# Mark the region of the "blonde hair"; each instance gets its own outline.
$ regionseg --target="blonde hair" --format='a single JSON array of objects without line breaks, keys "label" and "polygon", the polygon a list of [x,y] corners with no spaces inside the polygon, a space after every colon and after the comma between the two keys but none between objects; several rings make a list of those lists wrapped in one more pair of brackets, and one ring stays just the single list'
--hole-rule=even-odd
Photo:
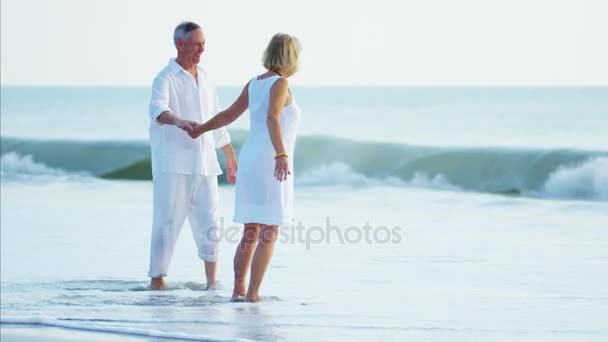
[{"label": "blonde hair", "polygon": [[264,53],[262,60],[264,67],[269,70],[278,72],[281,71],[287,74],[283,76],[292,76],[298,69],[298,57],[302,48],[300,43],[297,38],[284,33],[277,33],[271,39]]}]

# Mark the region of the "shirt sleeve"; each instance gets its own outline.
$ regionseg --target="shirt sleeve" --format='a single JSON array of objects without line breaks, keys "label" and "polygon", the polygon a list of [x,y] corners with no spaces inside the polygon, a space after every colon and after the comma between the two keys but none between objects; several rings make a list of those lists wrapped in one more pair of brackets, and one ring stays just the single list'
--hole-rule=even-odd
[{"label": "shirt sleeve", "polygon": [[150,102],[149,107],[149,112],[150,118],[153,122],[157,122],[156,120],[160,114],[166,111],[171,111],[169,107],[169,80],[165,77],[158,75],[153,82]]},{"label": "shirt sleeve", "polygon": [[[216,148],[220,148],[230,143],[231,139],[229,134],[225,126],[212,131],[213,134],[214,144]],[[212,97],[214,100],[214,107],[212,113],[213,115],[217,115],[220,111],[220,107],[219,98],[216,91],[213,91]]]},{"label": "shirt sleeve", "polygon": [[213,131],[214,145],[215,143],[216,148],[220,148],[230,143],[231,139],[229,134],[225,127],[223,127]]}]

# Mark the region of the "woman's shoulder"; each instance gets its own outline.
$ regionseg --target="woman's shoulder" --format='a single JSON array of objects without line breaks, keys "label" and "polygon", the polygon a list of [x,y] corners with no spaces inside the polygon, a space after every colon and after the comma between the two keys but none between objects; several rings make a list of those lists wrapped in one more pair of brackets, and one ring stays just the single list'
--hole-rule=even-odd
[{"label": "woman's shoulder", "polygon": [[272,88],[287,89],[288,89],[289,85],[288,80],[285,78],[278,76],[277,75],[275,82],[274,80]]}]

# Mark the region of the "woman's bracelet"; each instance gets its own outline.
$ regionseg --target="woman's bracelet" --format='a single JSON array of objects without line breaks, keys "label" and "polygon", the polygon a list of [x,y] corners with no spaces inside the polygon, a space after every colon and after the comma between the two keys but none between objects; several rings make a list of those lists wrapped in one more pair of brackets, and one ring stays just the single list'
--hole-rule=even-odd
[{"label": "woman's bracelet", "polygon": [[287,153],[280,153],[275,155],[275,160],[279,158],[280,157],[284,157],[288,158],[288,157]]}]

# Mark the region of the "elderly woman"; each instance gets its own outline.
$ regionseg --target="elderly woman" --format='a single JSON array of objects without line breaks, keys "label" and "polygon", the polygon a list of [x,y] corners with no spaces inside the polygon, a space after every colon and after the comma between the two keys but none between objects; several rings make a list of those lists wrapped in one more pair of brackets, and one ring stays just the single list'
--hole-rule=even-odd
[{"label": "elderly woman", "polygon": [[[278,233],[278,226],[290,223],[293,210],[293,177],[289,176],[293,167],[293,156],[300,111],[290,90],[287,79],[297,71],[301,45],[297,39],[287,34],[276,34],[271,40],[264,53],[263,62],[266,72],[251,79],[245,86],[237,100],[230,107],[194,129],[190,134],[194,139],[204,133],[229,124],[239,117],[245,110],[250,109],[250,131],[239,155],[239,166],[237,171],[234,222],[244,223],[244,232],[234,258],[235,281],[232,300],[254,302],[259,300],[259,291],[262,280],[271,258]],[[245,277],[251,264],[251,276],[248,288],[245,287]]]}]

